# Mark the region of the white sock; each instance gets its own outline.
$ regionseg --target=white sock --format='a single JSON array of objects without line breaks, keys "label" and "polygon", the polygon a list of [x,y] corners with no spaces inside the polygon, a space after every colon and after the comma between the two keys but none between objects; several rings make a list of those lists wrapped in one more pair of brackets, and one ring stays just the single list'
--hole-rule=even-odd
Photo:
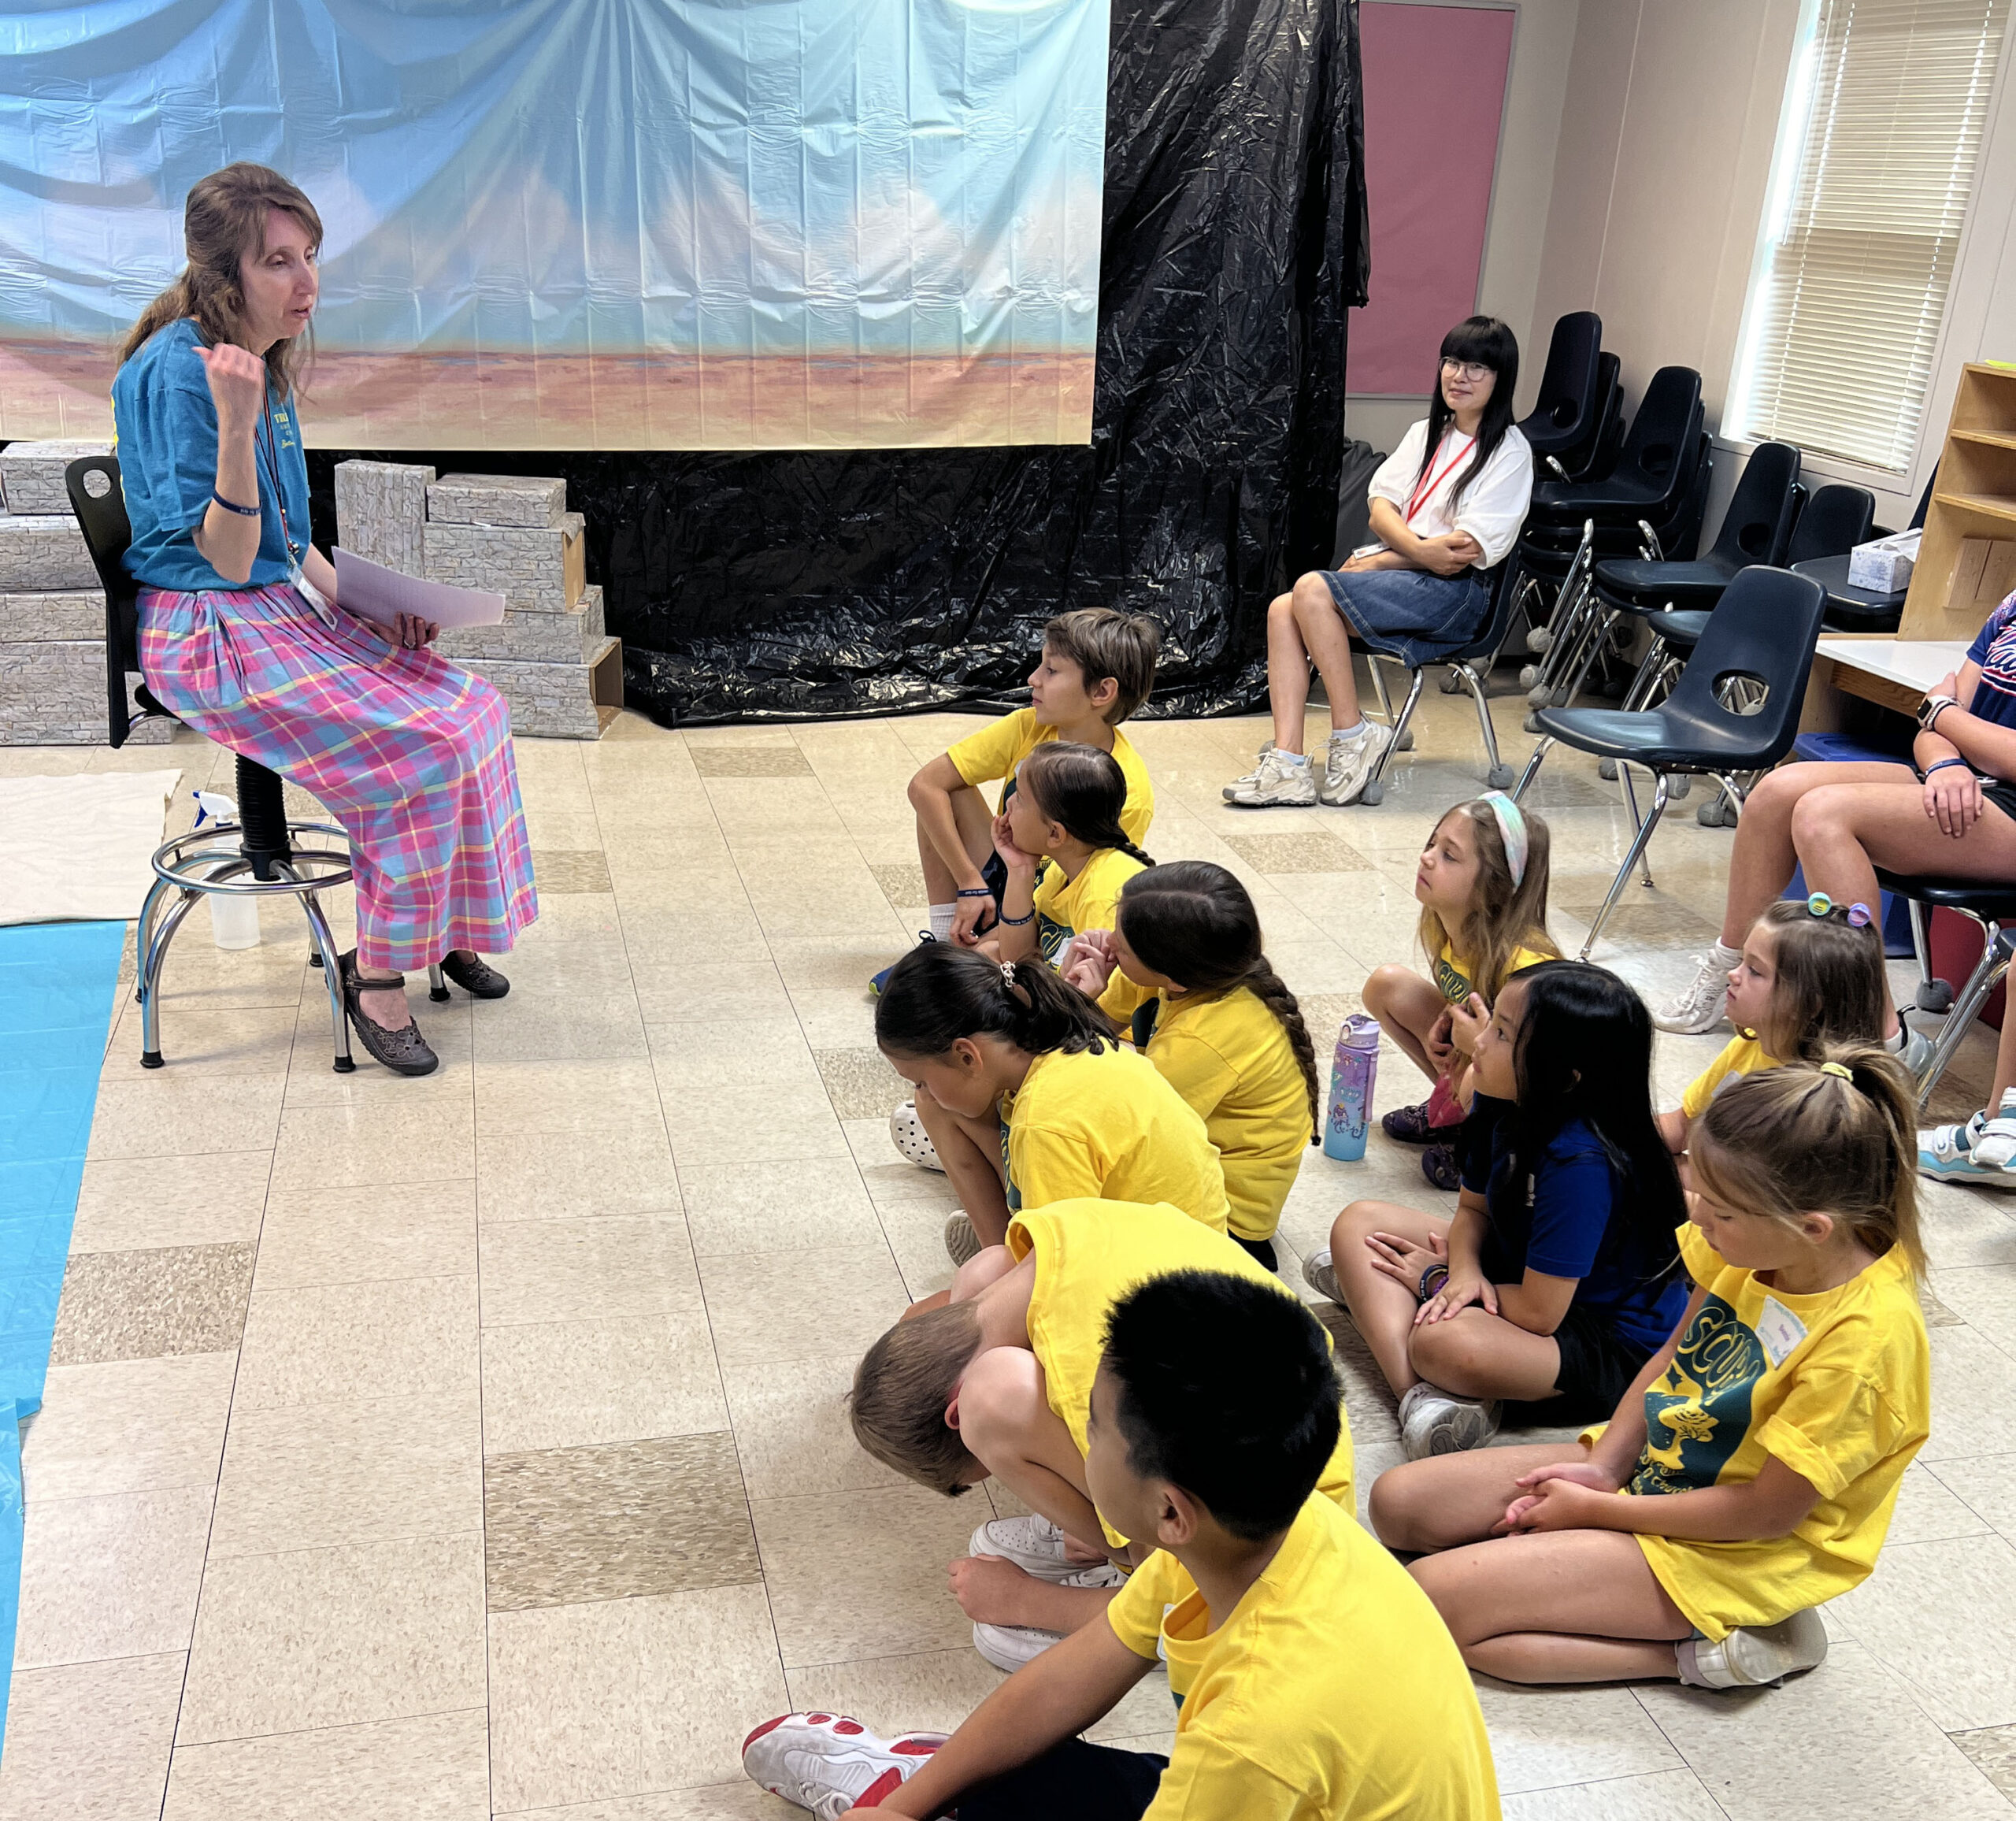
[{"label": "white sock", "polygon": [[1892,1054],[1901,1055],[1904,1053],[1909,1040],[1910,1033],[1900,1016],[1896,1032],[1883,1040],[1884,1048]]},{"label": "white sock", "polygon": [[1310,762],[1306,755],[1290,753],[1281,751],[1277,748],[1276,756],[1285,763],[1297,767],[1306,767]]},{"label": "white sock", "polygon": [[950,940],[956,912],[956,903],[934,904],[929,906],[929,928],[933,938],[940,941]]},{"label": "white sock", "polygon": [[1710,959],[1717,967],[1724,971],[1732,969],[1741,959],[1741,950],[1729,948],[1718,939]]},{"label": "white sock", "polygon": [[1330,738],[1333,740],[1348,740],[1355,739],[1365,732],[1366,725],[1362,718],[1347,728],[1340,728],[1333,725]]}]

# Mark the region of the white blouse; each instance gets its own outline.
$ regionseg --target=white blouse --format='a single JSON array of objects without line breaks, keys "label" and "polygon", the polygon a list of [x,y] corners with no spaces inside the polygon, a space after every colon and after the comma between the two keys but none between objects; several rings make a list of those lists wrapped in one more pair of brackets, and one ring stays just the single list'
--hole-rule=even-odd
[{"label": "white blouse", "polygon": [[1408,506],[1421,479],[1421,462],[1428,425],[1424,419],[1411,426],[1368,484],[1368,498],[1387,499],[1406,515],[1410,528],[1424,539],[1461,530],[1474,538],[1484,552],[1480,568],[1494,568],[1512,549],[1529,508],[1534,477],[1531,447],[1516,426],[1509,426],[1499,447],[1482,470],[1472,479],[1451,513],[1451,498],[1456,480],[1469,465],[1474,439],[1448,425],[1429,472],[1433,481],[1409,515]]}]

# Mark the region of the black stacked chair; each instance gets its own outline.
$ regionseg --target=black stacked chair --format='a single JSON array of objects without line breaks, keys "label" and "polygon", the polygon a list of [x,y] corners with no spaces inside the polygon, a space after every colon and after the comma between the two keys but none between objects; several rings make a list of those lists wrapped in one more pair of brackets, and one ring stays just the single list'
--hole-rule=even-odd
[{"label": "black stacked chair", "polygon": [[[1825,623],[1829,629],[1844,632],[1894,633],[1899,626],[1907,591],[1881,592],[1858,588],[1847,580],[1853,546],[1887,534],[1884,528],[1873,525],[1873,499],[1865,493],[1871,510],[1858,532],[1845,543],[1832,543],[1828,548],[1794,552],[1791,566],[1820,583],[1829,596]],[[1936,468],[1919,499],[1909,528],[1919,528],[1923,524],[1936,477]]]},{"label": "black stacked chair", "polygon": [[1542,481],[1534,489],[1531,514],[1536,522],[1573,528],[1590,518],[1630,526],[1640,518],[1655,523],[1675,515],[1695,473],[1695,454],[1703,428],[1700,376],[1692,369],[1668,365],[1655,373],[1634,417],[1612,473],[1600,480],[1567,483]]},{"label": "black stacked chair", "polygon": [[[1670,798],[1670,781],[1679,777],[1724,775],[1766,770],[1784,757],[1796,734],[1825,599],[1819,584],[1785,570],[1755,566],[1741,571],[1725,590],[1670,697],[1651,710],[1542,709],[1537,717],[1542,736],[1514,795],[1522,797],[1555,741],[1620,762],[1621,777],[1636,833],[1580,952],[1586,960],[1632,868],[1638,865]],[[1641,818],[1629,772],[1633,764],[1651,770],[1655,787],[1651,813]]]},{"label": "black stacked chair", "polygon": [[[1922,1011],[1947,1013],[1946,1022],[1917,1078],[1918,1102],[1922,1109],[1990,994],[2007,972],[2016,949],[2016,885],[1893,874],[1877,868],[1877,877],[1881,890],[1904,897],[1909,907],[1914,944],[1922,975],[1915,1002]],[[1984,952],[1956,996],[1951,985],[1933,974],[1927,929],[1927,911],[1938,907],[1952,910],[1979,925],[1984,935]]]},{"label": "black stacked chair", "polygon": [[1581,473],[1595,453],[1603,425],[1604,398],[1600,379],[1602,320],[1593,311],[1564,313],[1555,324],[1534,410],[1517,425],[1543,469],[1551,458],[1563,476]]},{"label": "black stacked chair", "polygon": [[[153,1069],[164,1066],[159,1032],[160,982],[170,944],[198,900],[208,893],[256,899],[290,895],[300,901],[314,944],[310,958],[322,967],[331,1001],[336,1072],[354,1070],[336,947],[317,894],[351,880],[345,832],[335,825],[289,821],[280,776],[240,754],[235,761],[239,821],[213,823],[165,842],[152,857],[155,880],[139,914],[135,931],[135,1000],[143,1007],[142,1065]],[[128,674],[138,671],[137,587],[121,560],[132,536],[116,457],[89,456],[69,464],[66,488],[106,595],[109,735],[114,749],[124,745],[135,723],[127,701]],[[135,692],[144,720],[157,716],[173,718],[142,683]],[[431,970],[436,1000],[448,996],[437,969]],[[164,914],[161,907],[172,892],[180,895]],[[317,844],[321,837],[333,838],[335,847]]]}]

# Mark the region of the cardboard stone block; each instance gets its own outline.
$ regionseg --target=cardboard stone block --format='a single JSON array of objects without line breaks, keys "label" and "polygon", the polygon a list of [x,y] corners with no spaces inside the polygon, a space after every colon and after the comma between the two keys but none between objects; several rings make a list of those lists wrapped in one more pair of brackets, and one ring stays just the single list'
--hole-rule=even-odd
[{"label": "cardboard stone block", "polygon": [[0,514],[0,592],[39,592],[92,589],[99,586],[99,580],[76,521],[66,512],[61,514]]},{"label": "cardboard stone block", "polygon": [[340,545],[359,556],[414,577],[425,577],[427,491],[436,473],[432,466],[354,460],[336,465],[334,478]]},{"label": "cardboard stone block", "polygon": [[508,608],[525,612],[565,613],[579,603],[584,584],[584,519],[579,513],[567,513],[557,526],[543,528],[509,528],[439,522],[428,525],[425,555],[427,579],[468,588],[503,592]]},{"label": "cardboard stone block", "polygon": [[427,509],[429,521],[497,527],[550,528],[559,525],[566,513],[565,482],[559,478],[453,473],[443,477],[428,489]]},{"label": "cardboard stone block", "polygon": [[605,636],[602,588],[592,584],[584,588],[576,606],[561,614],[507,610],[502,625],[445,629],[434,647],[441,655],[458,662],[476,659],[574,664],[588,660]]},{"label": "cardboard stone block", "polygon": [[622,662],[621,642],[611,636],[598,640],[587,662],[538,663],[486,660],[471,662],[467,667],[492,684],[504,697],[510,710],[514,736],[596,740],[621,710],[622,704]]},{"label": "cardboard stone block", "polygon": [[102,440],[15,441],[0,451],[0,495],[7,511],[17,514],[69,514],[72,510],[65,481],[65,471],[71,461],[87,455],[109,454],[111,444]]},{"label": "cardboard stone block", "polygon": [[[48,745],[100,746],[108,744],[106,694],[105,649],[102,636],[89,641],[0,642],[0,746]],[[164,745],[172,736],[174,723],[156,718],[134,728],[128,744]],[[128,676],[129,706],[137,716],[130,688],[140,680],[135,673]]]},{"label": "cardboard stone block", "polygon": [[88,590],[76,592],[0,593],[0,644],[32,642],[104,640],[105,606],[102,591]]}]

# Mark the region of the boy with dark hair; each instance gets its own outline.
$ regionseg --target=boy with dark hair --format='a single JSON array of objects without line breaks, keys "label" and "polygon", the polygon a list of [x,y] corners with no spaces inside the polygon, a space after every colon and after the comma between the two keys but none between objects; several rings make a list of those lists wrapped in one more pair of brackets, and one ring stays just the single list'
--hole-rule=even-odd
[{"label": "boy with dark hair", "polygon": [[[1470,1678],[1447,1630],[1406,1571],[1316,1485],[1340,1433],[1339,1388],[1325,1333],[1300,1304],[1247,1278],[1187,1269],[1141,1283],[1111,1309],[1091,1398],[1086,1473],[1101,1515],[1155,1547],[1097,1623],[1087,1626],[1007,1679],[950,1738],[914,1734],[884,1742],[857,1722],[829,1714],[788,1715],[758,1728],[744,1743],[744,1765],[759,1783],[829,1821],[854,1805],[894,1816],[934,1817],[955,1806],[962,1821],[1040,1815],[1048,1821],[1373,1821],[1373,1817],[1493,1821],[1499,1812],[1488,1743]],[[1170,1757],[1094,1745],[1076,1736],[1112,1708],[1160,1657],[1180,1708]]]},{"label": "boy with dark hair", "polygon": [[1128,792],[1121,826],[1137,846],[1144,844],[1154,808],[1152,787],[1140,755],[1117,729],[1151,693],[1161,632],[1153,620],[1108,609],[1082,609],[1054,618],[1044,627],[1043,653],[1029,680],[1032,703],[958,742],[917,772],[909,785],[935,940],[973,943],[993,921],[1001,882],[991,842],[993,814],[978,786],[1002,780],[1004,808],[1021,763],[1037,745],[1051,739],[1080,742],[1112,754],[1127,779]]},{"label": "boy with dark hair", "polygon": [[[1147,1552],[1095,1510],[1084,1467],[1091,1394],[1110,1311],[1136,1285],[1161,1272],[1194,1268],[1253,1284],[1294,1307],[1292,1294],[1232,1240],[1169,1206],[1082,1199],[1022,1211],[1010,1223],[1006,1245],[987,1248],[962,1267],[951,1292],[925,1300],[869,1348],[856,1373],[850,1408],[856,1437],[883,1464],[950,1496],[996,1475],[1035,1515],[989,1520],[973,1533],[970,1557],[952,1566],[954,1593],[974,1624],[974,1645],[995,1667],[1012,1669],[1099,1616],[1128,1565]],[[1340,1416],[1317,1481],[1325,1496],[1353,1510],[1351,1440]],[[1207,1351],[1199,1356],[1206,1376],[1227,1364]]]}]

